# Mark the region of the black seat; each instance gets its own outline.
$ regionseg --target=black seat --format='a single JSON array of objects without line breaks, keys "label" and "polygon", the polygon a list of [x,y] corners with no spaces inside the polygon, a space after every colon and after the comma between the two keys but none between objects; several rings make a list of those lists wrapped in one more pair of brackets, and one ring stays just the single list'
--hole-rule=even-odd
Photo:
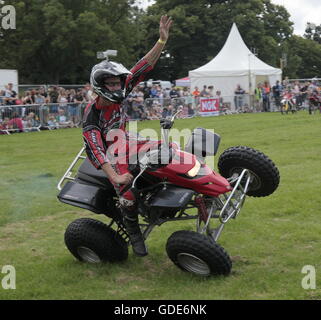
[{"label": "black seat", "polygon": [[107,177],[103,170],[97,170],[90,162],[87,157],[83,162],[79,168],[77,176],[77,178],[86,182],[88,182],[92,184],[98,185],[104,188],[105,189],[110,189],[114,191],[114,187],[113,186]]}]

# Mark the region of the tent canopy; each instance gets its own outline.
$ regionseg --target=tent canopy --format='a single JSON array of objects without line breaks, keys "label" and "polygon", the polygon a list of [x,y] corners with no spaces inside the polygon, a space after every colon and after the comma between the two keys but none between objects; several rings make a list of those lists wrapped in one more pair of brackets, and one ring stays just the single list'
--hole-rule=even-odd
[{"label": "tent canopy", "polygon": [[189,77],[185,77],[180,79],[175,80],[175,82],[176,86],[180,86],[185,87],[183,86],[189,87],[190,85],[190,81]]},{"label": "tent canopy", "polygon": [[191,86],[192,90],[196,85],[200,90],[205,85],[209,86],[213,85],[215,90],[220,90],[223,96],[233,96],[238,83],[247,92],[253,93],[253,91],[258,82],[269,81],[271,86],[274,85],[277,80],[281,80],[282,71],[267,64],[258,58],[248,49],[241,36],[235,23],[233,23],[230,33],[223,47],[216,57],[206,64],[196,69],[188,72],[191,80]]}]

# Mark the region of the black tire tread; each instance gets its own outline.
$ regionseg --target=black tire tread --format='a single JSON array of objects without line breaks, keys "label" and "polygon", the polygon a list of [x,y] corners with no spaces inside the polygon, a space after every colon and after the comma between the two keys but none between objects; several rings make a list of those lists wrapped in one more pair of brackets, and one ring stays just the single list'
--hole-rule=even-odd
[{"label": "black tire tread", "polygon": [[232,263],[230,258],[226,251],[219,245],[205,236],[201,234],[191,231],[182,230],[173,233],[169,238],[167,242],[166,249],[168,255],[172,262],[181,269],[187,271],[181,267],[177,259],[177,255],[183,252],[192,254],[196,256],[204,261],[208,263],[211,271],[211,275],[228,275],[230,272],[232,267]]},{"label": "black tire tread", "polygon": [[65,243],[70,252],[79,260],[82,261],[82,259],[78,254],[76,249],[80,246],[86,246],[95,252],[103,262],[118,262],[126,260],[128,257],[128,249],[127,244],[121,236],[114,230],[102,222],[94,219],[86,218],[81,218],[70,223],[65,232]]},{"label": "black tire tread", "polygon": [[257,197],[262,197],[267,196],[273,193],[277,188],[279,184],[280,180],[280,175],[278,170],[273,161],[269,158],[263,153],[259,151],[249,147],[243,146],[237,146],[226,149],[221,155],[218,162],[218,169],[221,175],[226,178],[230,178],[230,170],[234,167],[242,167],[250,170],[257,174],[261,179],[262,183],[261,187],[257,190],[250,190],[246,193],[250,196]]}]

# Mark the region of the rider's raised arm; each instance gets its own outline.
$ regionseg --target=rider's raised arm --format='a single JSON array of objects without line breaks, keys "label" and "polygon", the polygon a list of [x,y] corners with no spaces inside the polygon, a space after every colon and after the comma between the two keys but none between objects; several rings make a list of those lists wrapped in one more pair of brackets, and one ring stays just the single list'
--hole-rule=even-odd
[{"label": "rider's raised arm", "polygon": [[160,36],[158,40],[150,51],[130,70],[133,75],[128,76],[126,83],[126,97],[138,83],[144,80],[145,76],[148,72],[152,70],[159,58],[164,48],[166,43],[169,36],[169,30],[172,24],[171,18],[166,16],[162,16],[160,20],[160,25],[159,30]]},{"label": "rider's raised arm", "polygon": [[164,48],[169,36],[169,30],[172,24],[172,22],[171,18],[166,16],[162,16],[160,20],[160,22],[159,31],[160,37],[152,49],[145,55],[143,59],[147,60],[148,63],[153,67],[154,67],[160,56]]}]

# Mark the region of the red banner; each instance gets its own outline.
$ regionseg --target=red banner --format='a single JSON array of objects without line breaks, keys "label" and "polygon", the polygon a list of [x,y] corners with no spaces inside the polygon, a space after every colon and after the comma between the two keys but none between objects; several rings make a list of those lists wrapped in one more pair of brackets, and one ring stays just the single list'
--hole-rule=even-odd
[{"label": "red banner", "polygon": [[200,101],[200,115],[203,116],[215,116],[219,115],[219,99],[217,98],[201,98]]}]

